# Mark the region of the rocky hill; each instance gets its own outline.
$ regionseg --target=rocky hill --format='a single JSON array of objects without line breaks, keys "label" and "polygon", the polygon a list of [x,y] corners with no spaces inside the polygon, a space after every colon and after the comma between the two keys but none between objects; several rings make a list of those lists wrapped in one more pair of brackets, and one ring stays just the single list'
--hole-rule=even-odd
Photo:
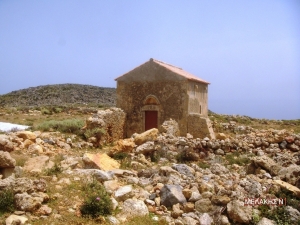
[{"label": "rocky hill", "polygon": [[4,107],[31,106],[57,105],[74,104],[87,104],[100,105],[111,106],[115,105],[115,88],[107,88],[89,85],[73,84],[59,84],[55,85],[47,85],[27,88],[16,91],[11,92],[7,94],[0,95],[0,106]]}]

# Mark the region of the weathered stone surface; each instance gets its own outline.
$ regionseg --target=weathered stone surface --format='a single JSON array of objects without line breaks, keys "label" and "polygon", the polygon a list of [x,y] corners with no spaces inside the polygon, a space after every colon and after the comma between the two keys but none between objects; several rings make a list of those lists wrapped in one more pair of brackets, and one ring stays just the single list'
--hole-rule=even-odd
[{"label": "weathered stone surface", "polygon": [[215,133],[214,133],[210,119],[206,117],[203,117],[199,114],[193,113],[194,114],[189,114],[188,117],[187,125],[189,133],[193,135],[194,137],[199,138],[203,138],[208,137],[211,139],[215,139]]},{"label": "weathered stone surface", "polygon": [[140,134],[135,134],[134,137],[134,141],[136,145],[140,145],[148,141],[155,141],[157,139],[158,133],[158,129],[154,128],[149,130],[148,130]]},{"label": "weathered stone surface", "polygon": [[208,213],[204,213],[200,216],[199,221],[200,225],[209,225],[213,224],[213,220]]},{"label": "weathered stone surface", "polygon": [[195,170],[191,167],[190,167],[185,164],[176,164],[172,166],[172,168],[179,172],[179,173],[188,177],[189,177],[193,178],[195,173]]},{"label": "weathered stone surface", "polygon": [[155,151],[155,146],[153,141],[148,141],[144,143],[137,147],[135,152],[138,154],[147,154],[152,152]]},{"label": "weathered stone surface", "polygon": [[16,194],[15,197],[15,201],[17,209],[24,211],[32,212],[38,209],[41,205],[43,201],[43,198],[39,197],[33,197],[25,192],[26,193]]},{"label": "weathered stone surface", "polygon": [[17,131],[17,136],[24,139],[24,140],[28,139],[34,141],[35,141],[36,137],[37,138],[36,134],[30,131],[19,131],[18,133]]},{"label": "weathered stone surface", "polygon": [[13,143],[9,140],[7,136],[3,135],[0,135],[0,150],[10,152],[14,150],[14,148]]},{"label": "weathered stone surface", "polygon": [[118,108],[112,107],[112,108],[105,110],[99,110],[93,117],[89,117],[86,121],[86,124],[85,129],[89,130],[97,128],[102,129],[103,129],[104,133],[99,135],[96,135],[97,143],[98,144],[106,143],[110,143],[118,140],[123,138],[124,134],[124,127],[126,115],[123,110]]},{"label": "weathered stone surface", "polygon": [[171,120],[168,120],[164,121],[159,130],[161,133],[165,133],[169,135],[175,136],[176,137],[180,135],[180,132],[178,124],[175,120],[169,119]]},{"label": "weathered stone surface", "polygon": [[120,167],[120,164],[115,160],[110,157],[105,153],[96,153],[98,154],[85,153],[82,159],[85,165],[85,168],[90,169],[98,169],[106,171],[110,170],[117,169]]},{"label": "weathered stone surface", "polygon": [[125,185],[127,186],[123,186],[119,188],[114,192],[114,196],[116,200],[121,201],[123,201],[129,198],[133,197],[133,190],[131,185]]},{"label": "weathered stone surface", "polygon": [[121,139],[116,142],[116,144],[110,152],[110,154],[114,154],[120,152],[125,152],[129,153],[132,152],[135,146],[135,144],[133,138],[130,138],[126,139]]},{"label": "weathered stone surface", "polygon": [[277,224],[273,221],[267,218],[263,217],[257,224],[258,225],[275,225]]},{"label": "weathered stone surface", "polygon": [[5,221],[6,225],[25,225],[28,220],[29,219],[25,216],[13,215],[13,214],[9,216]]},{"label": "weathered stone surface", "polygon": [[230,197],[226,196],[220,196],[214,195],[211,200],[212,202],[213,203],[217,205],[227,205],[230,201],[231,200]]},{"label": "weathered stone surface", "polygon": [[294,144],[287,144],[287,146],[286,147],[291,150],[291,151],[296,152],[300,151],[300,147],[293,143]]},{"label": "weathered stone surface", "polygon": [[120,187],[120,183],[116,180],[108,180],[110,181],[105,181],[103,184],[106,190],[109,194],[111,194],[115,191]]},{"label": "weathered stone surface", "polygon": [[287,206],[286,209],[288,213],[290,216],[290,218],[292,222],[296,222],[296,223],[300,221],[300,212],[296,209],[290,206]]},{"label": "weathered stone surface", "polygon": [[227,210],[229,218],[235,222],[237,222],[247,224],[251,221],[252,217],[252,207],[250,206],[244,206],[244,202],[238,200],[234,200],[227,204]]},{"label": "weathered stone surface", "polygon": [[69,150],[71,150],[71,146],[69,144],[62,141],[57,141],[56,143],[59,147],[68,151]]},{"label": "weathered stone surface", "polygon": [[180,185],[164,185],[160,192],[161,204],[167,206],[165,207],[170,207],[178,203],[182,204],[186,202],[186,200],[182,192],[182,189]]},{"label": "weathered stone surface", "polygon": [[42,205],[37,211],[36,213],[40,215],[50,215],[52,212],[52,208],[51,208],[47,205]]},{"label": "weathered stone surface", "polygon": [[178,202],[176,205],[175,203],[172,207],[172,211],[171,215],[173,218],[177,218],[181,216],[183,213],[184,212],[180,209],[180,205]]},{"label": "weathered stone surface", "polygon": [[30,144],[32,145],[28,146],[28,151],[31,153],[39,154],[43,153],[43,147],[41,145],[35,144]]},{"label": "weathered stone surface", "polygon": [[41,173],[44,169],[48,169],[53,167],[54,165],[54,164],[50,159],[48,156],[35,156],[37,157],[30,158],[25,162],[24,167],[23,166],[24,171],[37,173]]},{"label": "weathered stone surface", "polygon": [[292,192],[298,197],[300,197],[300,189],[295,186],[292,185],[288,183],[281,180],[273,180],[274,183],[279,185],[284,188]]},{"label": "weathered stone surface", "polygon": [[281,180],[283,180],[293,185],[296,185],[297,181],[300,180],[300,166],[296,165],[290,165],[289,167],[283,168],[278,172],[278,176],[279,176]]},{"label": "weathered stone surface", "polygon": [[261,167],[269,172],[270,172],[271,175],[277,175],[280,169],[280,166],[272,159],[265,155],[258,157],[253,157],[251,160],[256,166]]},{"label": "weathered stone surface", "polygon": [[31,140],[29,139],[28,139],[26,139],[23,143],[24,148],[26,149],[31,145],[35,143]]},{"label": "weathered stone surface", "polygon": [[0,151],[0,168],[6,168],[15,167],[16,163],[16,160],[12,158],[10,154],[9,153],[9,152]]},{"label": "weathered stone surface", "polygon": [[30,193],[34,191],[33,181],[31,179],[27,178],[23,177],[25,178],[20,178],[14,179],[14,180],[11,186],[12,186],[14,192],[17,193],[23,193],[25,192]]},{"label": "weathered stone surface", "polygon": [[213,207],[213,206],[210,200],[208,199],[201,199],[195,202],[195,210],[201,213],[205,213],[211,211]]},{"label": "weathered stone surface", "polygon": [[224,140],[228,137],[223,133],[217,133],[216,135],[216,139],[223,140]]},{"label": "weathered stone surface", "polygon": [[148,208],[147,207],[144,202],[140,200],[128,199],[124,201],[121,213],[121,216],[127,218],[131,218],[137,216],[144,216],[149,214]]}]

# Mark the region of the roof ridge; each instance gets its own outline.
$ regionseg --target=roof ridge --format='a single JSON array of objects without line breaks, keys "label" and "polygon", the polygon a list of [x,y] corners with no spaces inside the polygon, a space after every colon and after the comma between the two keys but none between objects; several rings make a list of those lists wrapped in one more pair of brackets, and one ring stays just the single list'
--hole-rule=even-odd
[{"label": "roof ridge", "polygon": [[152,59],[149,60],[153,59],[152,60],[157,62],[165,64],[179,69],[182,70],[184,70],[182,68],[175,66],[165,62],[155,59],[150,58]]}]

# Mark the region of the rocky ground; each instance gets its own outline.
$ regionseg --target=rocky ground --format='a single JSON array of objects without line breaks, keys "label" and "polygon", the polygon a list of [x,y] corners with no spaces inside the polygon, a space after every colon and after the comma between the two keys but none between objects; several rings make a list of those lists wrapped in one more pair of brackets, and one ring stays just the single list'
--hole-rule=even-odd
[{"label": "rocky ground", "polygon": [[[0,134],[0,194],[5,193],[0,200],[0,224],[96,224],[100,223],[111,224],[174,224],[178,225],[247,224],[269,225],[274,224],[300,224],[300,134],[291,130],[269,129],[256,129],[247,125],[240,127],[238,123],[233,121],[226,123],[215,121],[214,126],[227,132],[216,134],[216,140],[194,138],[189,134],[185,137],[178,136],[178,124],[171,120],[166,122],[158,129],[153,129],[141,134],[136,134],[127,139],[119,139],[112,144],[101,137],[101,132],[84,140],[77,135],[57,132],[27,131],[18,131]],[[89,193],[87,184],[95,182],[102,186],[109,197],[112,209],[108,215],[91,218],[84,217],[82,207],[86,203],[86,197]],[[272,200],[274,204],[259,202],[255,205],[245,205],[245,199]],[[100,118],[103,112],[86,120],[91,123],[104,125]],[[93,207],[106,197],[98,195],[92,202],[87,202]],[[286,206],[275,205],[274,199],[285,199]],[[138,218],[142,218],[142,222],[131,222]],[[12,206],[6,203],[12,200]]]}]

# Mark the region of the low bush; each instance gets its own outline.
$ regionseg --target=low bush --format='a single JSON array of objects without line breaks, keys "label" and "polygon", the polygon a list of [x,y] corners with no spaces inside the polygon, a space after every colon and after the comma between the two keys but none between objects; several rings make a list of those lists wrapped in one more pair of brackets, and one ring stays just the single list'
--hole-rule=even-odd
[{"label": "low bush", "polygon": [[100,216],[104,216],[112,214],[113,209],[112,206],[112,202],[109,195],[104,188],[98,181],[94,180],[92,182],[88,183],[83,186],[84,196],[84,201],[80,208],[81,216],[86,217],[96,218]]},{"label": "low bush", "polygon": [[237,152],[232,153],[226,154],[225,158],[228,162],[229,165],[236,164],[241,166],[247,164],[251,162],[250,157],[243,155],[241,155]]},{"label": "low bush", "polygon": [[15,210],[14,201],[14,195],[13,191],[9,190],[2,190],[4,191],[0,191],[0,216],[5,213],[9,212],[13,212]]},{"label": "low bush", "polygon": [[198,164],[199,167],[203,169],[209,168],[210,166],[210,164],[206,162],[202,161],[201,160]]},{"label": "low bush", "polygon": [[128,153],[123,152],[120,152],[116,153],[110,156],[114,159],[117,160],[123,160],[128,157]]},{"label": "low bush", "polygon": [[285,206],[279,206],[271,210],[269,206],[265,205],[262,205],[258,207],[261,213],[260,218],[266,217],[267,218],[276,222],[276,224],[281,225],[290,225],[292,224],[289,213],[287,211]]},{"label": "low bush", "polygon": [[58,131],[64,133],[70,133],[77,134],[77,135],[82,133],[81,129],[84,125],[84,121],[81,119],[69,119],[65,120],[59,121],[54,120],[46,121],[34,127],[33,129],[37,130],[46,131],[52,131],[50,130]]},{"label": "low bush", "polygon": [[62,173],[63,170],[62,170],[61,166],[57,163],[55,162],[54,166],[51,168],[45,170],[45,175],[50,176],[54,175],[58,175],[58,174]]},{"label": "low bush", "polygon": [[91,137],[94,137],[99,138],[104,134],[107,132],[102,128],[94,128],[92,129],[87,129],[84,133],[84,137],[87,139]]}]

